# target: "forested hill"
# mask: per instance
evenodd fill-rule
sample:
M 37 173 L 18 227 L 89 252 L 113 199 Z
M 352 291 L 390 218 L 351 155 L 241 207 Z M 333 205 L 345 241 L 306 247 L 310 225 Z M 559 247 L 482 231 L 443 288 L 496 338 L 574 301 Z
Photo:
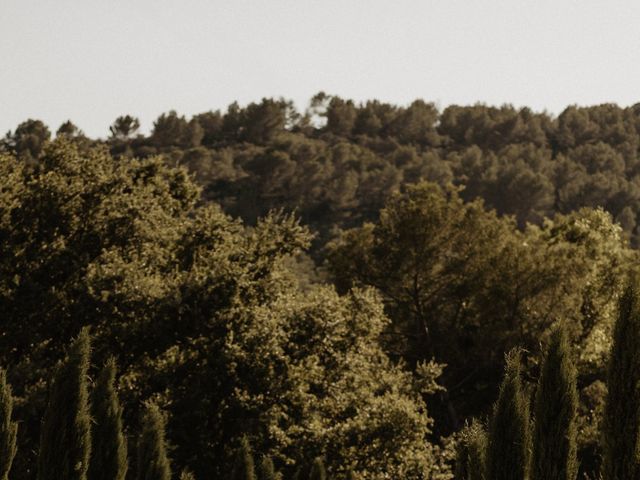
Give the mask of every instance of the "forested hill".
M 119 449 L 119 478 L 158 463 L 143 450 L 164 435 L 163 409 L 173 471 L 190 470 L 197 479 L 229 477 L 238 448 L 252 447 L 256 458 L 273 461 L 286 478 L 304 478 L 320 458 L 332 478 L 449 480 L 456 446 L 487 454 L 487 472 L 510 472 L 513 459 L 499 459 L 501 441 L 522 446 L 520 469 L 529 469 L 529 400 L 536 396 L 536 451 L 554 452 L 550 431 L 570 443 L 562 458 L 591 478 L 615 468 L 617 456 L 633 455 L 635 467 L 640 417 L 622 425 L 616 412 L 637 412 L 637 384 L 640 344 L 640 280 L 631 286 L 619 307 L 622 289 L 638 270 L 640 236 L 636 224 L 640 210 L 640 106 L 569 107 L 558 117 L 510 107 L 450 106 L 442 111 L 420 100 L 404 108 L 373 101 L 360 104 L 319 93 L 303 114 L 285 100 L 270 99 L 186 118 L 172 111 L 158 117 L 149 136 L 138 134 L 139 120 L 129 114 L 115 119 L 106 140 L 89 139 L 69 120 L 53 134 L 40 120 L 26 120 L 0 142 L 0 420 L 10 426 L 12 394 L 19 428 L 0 429 L 0 437 L 18 445 L 13 466 L 0 462 L 17 480 L 77 478 L 56 476 L 56 469 L 101 468 L 100 448 L 70 450 L 63 442 L 104 436 L 94 407 L 116 413 L 118 439 L 105 443 L 138 445 L 138 457 Z M 543 425 L 542 414 L 557 407 L 555 397 L 569 401 L 566 432 Z M 569 394 L 546 395 L 546 379 L 560 374 Z M 100 392 L 117 390 L 124 410 L 104 404 Z M 499 419 L 516 412 L 520 438 Z M 170 478 L 166 457 L 164 474 L 144 478 Z M 466 421 L 480 420 L 461 434 Z
M 188 119 L 172 111 L 157 118 L 150 136 L 138 135 L 139 121 L 127 114 L 113 121 L 107 141 L 90 140 L 70 121 L 59 127 L 55 135 L 73 138 L 81 144 L 105 143 L 114 156 L 148 157 L 162 152 L 173 164 L 186 165 L 204 188 L 204 198 L 220 203 L 225 211 L 252 224 L 271 209 L 296 210 L 304 223 L 320 233 L 317 245 L 328 239 L 335 227 L 349 227 L 374 218 L 390 193 L 421 179 L 464 186 L 461 194 L 465 201 L 480 197 L 500 214 L 514 215 L 522 228 L 527 222 L 538 224 L 557 213 L 568 213 L 583 207 L 603 207 L 620 224 L 636 246 L 639 242 L 637 225 L 640 208 L 640 104 L 625 109 L 612 104 L 584 107 L 569 106 L 556 118 L 548 114 L 505 106 L 449 106 L 441 110 L 419 99 L 406 108 L 373 100 L 362 104 L 321 93 L 312 98 L 305 112 L 296 111 L 292 103 L 281 99 L 267 99 L 242 107 L 234 102 L 225 112 L 209 111 Z M 3 147 L 27 159 L 37 159 L 51 132 L 38 120 L 28 120 L 6 135 Z

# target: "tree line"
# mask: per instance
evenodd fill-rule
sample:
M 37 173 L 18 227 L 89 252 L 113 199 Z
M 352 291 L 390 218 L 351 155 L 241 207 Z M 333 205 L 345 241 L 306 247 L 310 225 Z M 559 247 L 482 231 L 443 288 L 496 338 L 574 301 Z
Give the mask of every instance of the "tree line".
M 507 354 L 504 379 L 487 426 L 475 421 L 464 428 L 457 448 L 456 479 L 468 480 L 575 479 L 578 473 L 577 417 L 579 406 L 576 369 L 572 358 L 570 342 L 565 326 L 558 326 L 552 332 L 542 363 L 535 393 L 533 416 L 529 410 L 529 395 L 522 379 L 521 352 L 516 349 Z M 603 447 L 602 464 L 599 476 L 586 478 L 621 479 L 637 478 L 640 473 L 640 457 L 638 453 L 638 434 L 640 430 L 638 411 L 638 356 L 640 320 L 638 281 L 635 277 L 621 296 L 608 369 L 608 392 L 601 429 Z
M 534 415 L 530 417 L 529 396 L 522 381 L 521 350 L 515 349 L 507 353 L 504 377 L 487 428 L 475 420 L 461 431 L 456 447 L 455 476 L 457 480 L 530 480 L 576 479 L 578 472 L 577 416 L 579 403 L 577 377 L 566 325 L 562 324 L 552 330 L 542 362 L 535 392 Z M 71 345 L 64 359 L 56 368 L 41 426 L 37 473 L 38 480 L 59 479 L 125 480 L 129 468 L 128 447 L 123 427 L 122 410 L 115 385 L 116 363 L 112 357 L 105 363 L 91 392 L 88 377 L 91 353 L 89 329 L 85 327 Z M 635 479 L 640 472 L 640 457 L 638 450 L 640 423 L 637 406 L 640 396 L 637 385 L 640 380 L 638 353 L 640 349 L 640 283 L 637 277 L 631 280 L 619 303 L 607 381 L 609 389 L 602 426 L 604 452 L 600 479 Z M 156 403 L 146 401 L 137 442 L 136 480 L 170 480 L 172 476 L 165 430 L 165 420 Z M 0 370 L 0 478 L 8 480 L 17 447 L 18 424 L 13 419 L 13 396 L 4 370 Z M 283 478 L 268 455 L 264 455 L 257 469 L 249 441 L 245 435 L 237 446 L 232 470 L 222 477 L 232 480 L 275 480 Z M 318 456 L 310 465 L 297 465 L 291 479 L 324 480 L 328 478 L 323 458 Z M 193 480 L 193 474 L 184 469 L 179 480 Z M 350 467 L 344 477 L 349 480 L 359 478 Z
M 89 369 L 91 354 L 90 331 L 84 327 L 69 348 L 65 358 L 57 367 L 50 390 L 41 428 L 37 467 L 37 480 L 64 479 L 124 480 L 131 477 L 140 480 L 172 480 L 172 471 L 165 431 L 165 416 L 154 402 L 146 402 L 140 424 L 140 433 L 136 442 L 135 475 L 127 477 L 130 465 L 127 439 L 123 427 L 122 410 L 116 389 L 116 361 L 111 357 L 105 364 L 91 390 L 89 383 Z M 0 479 L 7 480 L 17 451 L 18 423 L 12 420 L 13 402 L 11 388 L 6 381 L 6 371 L 0 370 L 0 413 L 2 420 L 0 431 Z M 242 437 L 231 473 L 223 477 L 235 480 L 257 480 L 253 457 L 247 437 Z M 307 476 L 303 476 L 304 468 L 298 467 L 293 478 L 326 479 L 326 471 L 322 460 L 319 456 L 313 463 Z M 277 480 L 283 477 L 276 471 L 271 457 L 265 456 L 259 466 L 260 480 Z M 180 480 L 193 480 L 193 474 L 185 468 L 180 475 Z M 350 471 L 346 478 L 352 478 L 354 474 Z
M 434 476 L 449 469 L 440 456 L 441 447 L 428 439 L 433 427 L 425 399 L 428 393 L 437 389 L 441 366 L 426 360 L 416 374 L 391 358 L 378 340 L 390 322 L 378 293 L 370 288 L 354 288 L 341 295 L 331 285 L 312 279 L 298 263 L 297 256 L 309 245 L 310 233 L 293 215 L 275 211 L 250 227 L 224 214 L 218 206 L 201 203 L 198 189 L 185 170 L 168 166 L 162 157 L 121 161 L 100 148 L 85 153 L 71 142 L 56 140 L 34 166 L 11 155 L 0 156 L 0 168 L 4 181 L 0 197 L 0 305 L 3 333 L 0 337 L 1 364 L 6 367 L 16 400 L 15 413 L 21 424 L 12 478 L 37 479 L 37 448 L 55 364 L 64 357 L 64 345 L 84 326 L 91 327 L 94 359 L 88 374 L 98 379 L 97 367 L 113 356 L 117 359 L 124 424 L 136 429 L 145 402 L 152 401 L 168 414 L 167 435 L 173 447 L 171 454 L 176 466 L 189 469 L 197 478 L 224 477 L 232 466 L 236 446 L 245 435 L 257 453 L 270 456 L 282 472 L 322 455 L 328 470 L 340 477 L 346 467 L 369 476 Z
M 104 143 L 114 156 L 147 157 L 162 153 L 176 164 L 187 166 L 204 188 L 205 198 L 221 204 L 227 213 L 253 223 L 273 208 L 296 209 L 304 223 L 319 233 L 317 247 L 328 240 L 334 227 L 352 227 L 375 217 L 389 194 L 407 184 L 424 179 L 438 183 L 465 186 L 462 195 L 465 200 L 481 199 L 500 214 L 513 215 L 521 228 L 527 223 L 541 224 L 547 216 L 570 213 L 583 207 L 603 207 L 620 224 L 635 246 L 640 205 L 639 173 L 640 106 L 624 108 L 609 104 L 586 107 L 569 106 L 558 117 L 526 108 L 452 105 L 440 110 L 433 104 L 418 99 L 406 107 L 373 100 L 361 103 L 319 92 L 302 113 L 289 100 L 268 98 L 242 107 L 235 102 L 224 111 L 209 111 L 187 118 L 173 111 L 158 116 L 149 135 L 139 134 L 140 122 L 135 116 L 121 115 L 112 123 L 106 140 L 90 140 L 70 120 L 59 127 L 55 136 L 69 138 L 84 146 Z M 37 158 L 51 135 L 48 127 L 38 120 L 27 120 L 4 137 L 4 148 L 28 160 Z
M 556 324 L 564 324 L 576 373 L 575 453 L 580 476 L 597 477 L 608 449 L 603 439 L 611 381 L 607 368 L 625 279 L 638 263 L 633 232 L 609 203 L 580 201 L 525 217 L 512 211 L 535 200 L 536 176 L 516 174 L 522 183 L 507 183 L 505 174 L 526 167 L 553 176 L 553 198 L 567 199 L 568 180 L 584 181 L 582 174 L 559 176 L 572 163 L 596 162 L 591 179 L 623 172 L 615 185 L 633 185 L 634 110 L 611 106 L 569 109 L 558 118 L 505 107 L 450 107 L 442 112 L 421 101 L 406 107 L 360 104 L 319 94 L 302 115 L 287 101 L 271 100 L 187 119 L 171 112 L 160 117 L 150 136 L 136 134 L 140 122 L 130 115 L 117 119 L 107 140 L 90 140 L 68 121 L 52 140 L 43 122 L 27 121 L 3 139 L 0 159 L 0 312 L 0 365 L 6 367 L 20 427 L 11 478 L 37 479 L 40 437 L 56 363 L 65 357 L 65 345 L 84 327 L 91 327 L 93 350 L 88 375 L 99 383 L 101 365 L 117 361 L 120 373 L 114 380 L 120 396 L 125 436 L 134 439 L 143 431 L 145 407 L 150 401 L 165 413 L 168 450 L 176 474 L 185 468 L 197 478 L 223 477 L 233 470 L 243 438 L 252 449 L 258 472 L 265 457 L 288 479 L 303 464 L 305 479 L 318 458 L 330 477 L 448 479 L 456 469 L 455 452 L 469 435 L 490 438 L 495 398 L 502 398 L 504 352 L 522 348 L 506 374 L 522 382 L 521 406 L 528 402 L 545 370 L 539 346 L 551 342 Z M 624 157 L 622 171 L 606 160 L 605 150 Z M 626 207 L 635 205 L 619 192 L 614 195 Z M 603 192 L 588 182 L 582 193 Z M 518 129 L 506 128 L 513 113 Z

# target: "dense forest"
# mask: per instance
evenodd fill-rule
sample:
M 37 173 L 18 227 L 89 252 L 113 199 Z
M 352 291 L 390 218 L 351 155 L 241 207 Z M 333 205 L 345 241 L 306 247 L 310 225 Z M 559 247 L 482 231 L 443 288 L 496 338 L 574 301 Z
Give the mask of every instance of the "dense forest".
M 69 120 L 52 133 L 41 120 L 26 120 L 0 140 L 0 367 L 0 478 L 25 479 L 325 479 L 595 479 L 626 480 L 640 476 L 640 391 L 640 286 L 637 275 L 640 229 L 640 106 L 569 107 L 557 117 L 509 106 L 450 106 L 442 110 L 419 99 L 404 107 L 373 101 L 358 103 L 319 92 L 303 113 L 281 98 L 185 117 L 173 111 L 158 116 L 149 135 L 139 134 L 140 120 L 129 114 L 116 118 L 105 139 L 90 139 Z

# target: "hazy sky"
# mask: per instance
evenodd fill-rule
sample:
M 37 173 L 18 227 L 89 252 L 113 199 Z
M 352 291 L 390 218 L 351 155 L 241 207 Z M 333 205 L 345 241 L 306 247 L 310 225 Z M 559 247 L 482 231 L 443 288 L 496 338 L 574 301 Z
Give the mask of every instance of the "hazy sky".
M 54 132 L 64 120 L 70 119 L 91 136 L 107 136 L 108 127 L 117 116 L 128 113 L 139 117 L 145 131 L 159 114 L 170 109 L 189 115 L 212 109 L 223 109 L 235 99 L 242 104 L 272 96 L 285 96 L 304 108 L 309 98 L 320 90 L 357 100 L 375 98 L 404 105 L 417 97 L 439 104 L 506 103 L 559 113 L 566 105 L 614 102 L 626 106 L 640 101 L 640 1 L 403 0 L 227 0 L 0 0 L 0 134 L 28 118 L 42 118 Z

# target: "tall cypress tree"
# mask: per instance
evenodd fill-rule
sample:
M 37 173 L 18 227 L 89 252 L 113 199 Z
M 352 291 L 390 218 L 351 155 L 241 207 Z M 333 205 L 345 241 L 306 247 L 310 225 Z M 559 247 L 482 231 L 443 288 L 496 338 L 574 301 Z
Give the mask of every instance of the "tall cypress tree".
M 10 386 L 7 384 L 5 371 L 0 368 L 0 480 L 8 480 L 8 476 L 17 448 L 16 444 L 17 432 L 18 427 L 16 422 L 12 421 L 13 399 Z
M 553 331 L 542 366 L 537 388 L 534 415 L 535 423 L 533 441 L 532 480 L 575 480 L 578 468 L 577 455 L 577 436 L 576 418 L 578 406 L 576 371 L 572 361 L 566 330 L 560 326 Z
M 317 457 L 314 461 L 309 478 L 311 480 L 326 480 L 327 477 L 325 468 L 324 463 L 321 457 Z
M 87 375 L 90 355 L 90 338 L 88 329 L 84 328 L 72 344 L 66 358 L 56 371 L 49 395 L 49 399 L 41 429 L 40 449 L 38 460 L 38 480 L 86 480 L 91 449 L 91 421 L 89 408 L 88 381 Z
M 165 436 L 165 421 L 161 412 L 157 405 L 148 402 L 143 415 L 142 424 L 142 429 L 138 444 L 137 469 L 137 480 L 171 480 L 171 475 L 170 464 L 167 453 L 167 448 Z
M 512 350 L 506 357 L 506 363 L 505 376 L 501 385 L 498 399 L 494 407 L 489 426 L 486 479 L 494 480 L 528 480 L 530 464 L 530 432 L 529 405 L 526 393 L 522 384 L 520 367 L 521 357 L 519 350 Z
M 243 437 L 239 448 L 237 452 L 232 475 L 232 480 L 256 480 L 254 461 L 249 442 L 247 438 Z
M 455 478 L 458 480 L 485 480 L 487 441 L 487 435 L 483 427 L 476 420 L 470 425 L 466 426 L 461 435 L 456 451 L 456 470 Z
M 638 278 L 633 278 L 620 298 L 618 315 L 613 334 L 613 341 L 608 370 L 608 394 L 603 419 L 603 456 L 602 475 L 605 480 L 620 480 L 637 479 L 640 475 L 640 444 L 639 440 L 640 404 L 640 310 Z
M 270 457 L 265 455 L 262 460 L 260 464 L 259 471 L 259 480 L 279 480 L 281 477 L 275 470 L 274 464 Z
M 182 471 L 180 475 L 180 480 L 195 480 L 195 478 L 194 476 L 190 471 L 185 469 L 185 470 Z
M 126 440 L 123 433 L 122 410 L 115 389 L 116 364 L 115 359 L 111 358 L 104 365 L 92 394 L 92 409 L 94 421 L 92 432 L 92 452 L 89 469 L 89 480 L 124 480 L 128 469 Z
M 292 480 L 303 480 L 305 477 L 304 470 L 303 466 L 298 466 L 295 471 L 293 475 Z

